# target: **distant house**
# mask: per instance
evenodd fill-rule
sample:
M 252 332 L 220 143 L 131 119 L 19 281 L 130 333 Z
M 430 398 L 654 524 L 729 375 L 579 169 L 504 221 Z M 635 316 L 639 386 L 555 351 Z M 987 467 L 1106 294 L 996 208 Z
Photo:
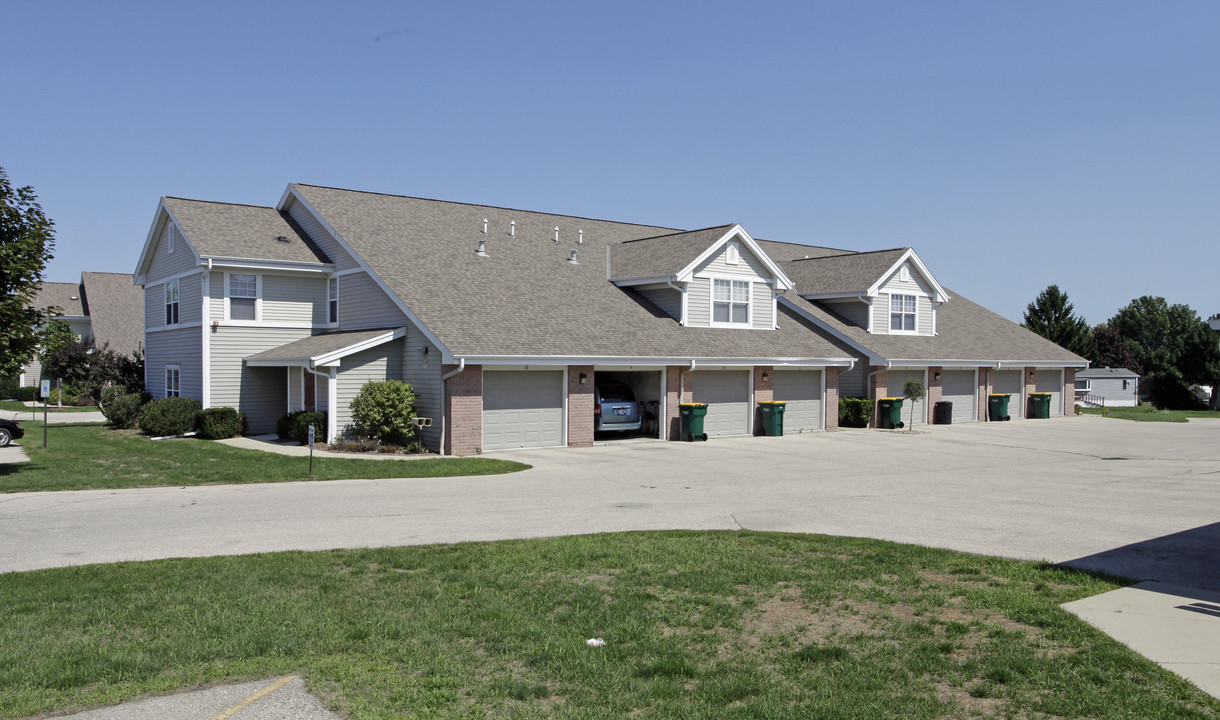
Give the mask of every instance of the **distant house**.
M 1138 405 L 1140 375 L 1126 368 L 1112 368 L 1108 367 L 1096 368 L 1076 371 L 1075 384 L 1077 403 L 1087 407 L 1132 407 Z
M 83 272 L 79 283 L 42 283 L 33 305 L 39 309 L 56 308 L 55 318 L 68 323 L 72 331 L 81 339 L 91 340 L 98 349 L 107 344 L 110 349 L 127 356 L 143 350 L 144 321 L 143 294 L 140 288 L 134 285 L 130 274 Z M 39 386 L 43 368 L 37 357 L 22 369 L 19 379 L 20 386 Z

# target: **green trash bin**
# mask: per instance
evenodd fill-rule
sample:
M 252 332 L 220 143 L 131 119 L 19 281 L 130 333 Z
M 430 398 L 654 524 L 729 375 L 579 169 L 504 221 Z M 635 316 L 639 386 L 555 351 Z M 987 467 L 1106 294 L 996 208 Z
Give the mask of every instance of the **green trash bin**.
M 1008 409 L 1010 398 L 1010 394 L 990 394 L 988 398 L 988 417 L 989 421 L 1006 421 L 1010 420 Z
M 901 409 L 903 405 L 903 398 L 899 397 L 891 397 L 878 399 L 878 428 L 885 429 L 899 429 L 905 427 L 901 419 Z
M 1043 419 L 1049 418 L 1052 394 L 1047 392 L 1036 392 L 1030 394 L 1030 418 Z
M 762 418 L 762 423 L 763 435 L 768 436 L 783 436 L 783 417 L 786 407 L 786 401 L 760 401 L 759 406 Z
M 706 441 L 707 436 L 703 431 L 704 418 L 707 412 L 707 403 L 680 403 L 681 440 L 689 441 Z

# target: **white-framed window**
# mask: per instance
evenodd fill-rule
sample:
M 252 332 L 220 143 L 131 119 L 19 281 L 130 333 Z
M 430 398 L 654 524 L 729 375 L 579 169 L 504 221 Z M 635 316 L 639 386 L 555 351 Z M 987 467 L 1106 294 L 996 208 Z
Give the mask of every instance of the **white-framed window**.
M 726 248 L 725 257 L 725 263 L 729 265 L 735 265 L 739 264 L 740 258 L 740 253 L 739 246 L 735 243 L 729 243 Z
M 916 297 L 912 295 L 892 294 L 890 298 L 890 332 L 916 332 Z
M 1086 379 L 1078 379 L 1074 381 L 1075 389 L 1083 391 L 1088 391 L 1091 389 L 1090 385 L 1090 381 Z
M 167 365 L 165 369 L 165 397 L 177 397 L 181 395 L 180 380 L 181 371 L 180 365 Z
M 168 281 L 165 285 L 165 325 L 174 325 L 179 324 L 180 320 L 179 305 L 179 279 L 175 279 Z
M 258 287 L 258 274 L 228 274 L 228 319 L 232 320 L 249 321 L 257 321 Z
M 337 325 L 338 321 L 339 278 L 335 277 L 331 277 L 328 282 L 328 323 Z
M 750 321 L 750 285 L 748 281 L 722 279 L 713 279 L 713 289 L 712 320 L 714 324 L 733 324 L 748 325 Z

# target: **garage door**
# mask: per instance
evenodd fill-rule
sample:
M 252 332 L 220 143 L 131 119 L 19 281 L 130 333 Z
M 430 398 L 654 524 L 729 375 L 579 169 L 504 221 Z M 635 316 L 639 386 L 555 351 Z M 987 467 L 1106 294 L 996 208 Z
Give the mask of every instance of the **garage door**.
M 822 376 L 821 371 L 776 371 L 771 374 L 773 382 L 773 399 L 787 402 L 783 419 L 785 433 L 819 430 L 823 429 Z
M 1061 368 L 1038 368 L 1036 372 L 1036 392 L 1052 392 L 1049 416 L 1062 416 L 1062 407 L 1063 377 Z
M 992 393 L 1011 395 L 1007 411 L 1011 418 L 1025 417 L 1025 406 L 1023 394 L 1023 370 L 995 370 L 992 375 Z
M 708 408 L 704 423 L 704 431 L 709 437 L 727 435 L 743 435 L 749 433 L 749 421 L 750 371 L 695 371 L 693 378 L 693 402 L 708 403 Z
M 921 370 L 892 370 L 887 371 L 887 397 L 902 397 L 904 383 L 910 379 L 917 379 L 924 381 L 926 390 L 925 372 Z M 914 425 L 926 424 L 926 397 L 914 403 L 914 417 L 913 421 Z M 904 400 L 901 410 L 901 420 L 905 423 L 912 423 L 912 412 L 910 400 Z
M 974 370 L 945 370 L 941 372 L 942 394 L 942 399 L 953 403 L 952 423 L 972 422 L 978 420 L 975 407 L 976 387 L 976 374 Z
M 483 372 L 483 449 L 487 451 L 514 448 L 556 446 L 563 443 L 562 423 L 563 419 L 562 371 L 496 372 Z

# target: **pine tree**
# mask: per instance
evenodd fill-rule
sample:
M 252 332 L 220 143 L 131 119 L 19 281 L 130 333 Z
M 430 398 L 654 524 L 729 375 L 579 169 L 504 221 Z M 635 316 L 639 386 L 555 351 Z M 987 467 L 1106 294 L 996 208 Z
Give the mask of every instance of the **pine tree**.
M 1074 308 L 1067 295 L 1056 285 L 1052 284 L 1027 306 L 1022 326 L 1080 356 L 1088 356 L 1090 352 L 1091 329 L 1084 319 L 1074 314 Z

